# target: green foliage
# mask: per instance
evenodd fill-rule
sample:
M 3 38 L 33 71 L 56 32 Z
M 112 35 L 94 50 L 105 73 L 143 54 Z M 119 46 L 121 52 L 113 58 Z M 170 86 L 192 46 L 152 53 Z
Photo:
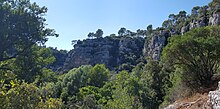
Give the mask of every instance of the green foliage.
M 220 1 L 218 0 L 211 0 L 213 1 L 209 3 L 209 7 L 211 8 L 212 12 L 219 12 L 220 10 Z
M 124 36 L 125 35 L 127 30 L 125 29 L 127 28 L 122 27 L 124 28 L 120 28 L 119 32 L 118 30 L 118 35 L 120 36 Z
M 141 36 L 141 37 L 148 35 L 148 34 L 151 30 L 150 29 L 153 29 L 150 27 L 150 25 L 148 26 L 147 31 L 146 30 L 140 30 L 139 28 L 136 32 L 136 35 Z M 152 26 L 152 25 L 151 26 Z M 149 31 L 148 31 L 149 30 Z
M 108 62 L 114 64 L 119 63 L 120 67 L 114 68 L 120 73 L 111 72 L 102 64 L 98 64 L 93 67 L 89 65 L 82 66 L 71 70 L 65 74 L 58 74 L 52 71 L 60 71 L 67 56 L 67 51 L 41 47 L 47 40 L 47 36 L 56 36 L 55 31 L 46 27 L 44 15 L 47 11 L 46 7 L 39 7 L 36 3 L 32 3 L 28 0 L 1 0 L 0 15 L 0 67 L 0 108 L 10 108 L 15 109 L 19 108 L 54 109 L 66 108 L 95 109 L 103 108 L 110 109 L 158 109 L 160 104 L 165 105 L 190 94 L 192 88 L 197 89 L 201 87 L 209 87 L 213 82 L 211 78 L 215 74 L 220 70 L 220 40 L 220 27 L 207 27 L 192 30 L 182 36 L 175 36 L 170 38 L 168 45 L 164 48 L 162 62 L 142 59 L 142 52 L 144 44 L 144 38 L 138 36 L 147 36 L 147 41 L 152 36 L 164 33 L 166 38 L 173 34 L 180 34 L 183 27 L 189 28 L 190 24 L 198 21 L 205 24 L 199 24 L 199 26 L 204 26 L 208 24 L 208 17 L 213 13 L 220 12 L 219 8 L 220 4 L 218 0 L 213 0 L 209 5 L 212 10 L 210 11 L 207 6 L 193 8 L 191 17 L 185 11 L 181 11 L 177 14 L 170 14 L 168 20 L 163 22 L 162 28 L 153 29 L 152 25 L 147 26 L 147 30 L 142 30 L 138 29 L 136 33 L 122 27 L 118 32 L 118 36 L 111 34 L 106 41 L 112 41 L 116 46 L 120 45 L 120 49 L 112 54 L 120 56 L 120 62 Z M 95 33 L 91 32 L 88 35 L 89 38 L 97 38 L 98 41 L 102 39 L 103 33 L 102 29 L 98 29 Z M 83 41 L 76 40 L 72 43 L 85 45 Z
M 170 41 L 168 45 L 164 48 L 163 53 L 163 60 L 168 64 L 172 66 L 177 66 L 183 70 L 184 70 L 182 77 L 183 81 L 187 83 L 189 87 L 196 89 L 200 87 L 209 87 L 212 82 L 211 78 L 216 72 L 219 67 L 220 57 L 220 49 L 215 47 L 220 46 L 220 37 L 219 33 L 220 29 L 219 27 L 203 27 L 205 28 L 201 28 L 195 29 L 187 33 L 183 36 L 177 36 L 170 38 Z M 191 75 L 190 77 L 187 75 Z
M 99 88 L 94 86 L 86 86 L 88 87 L 83 87 L 79 89 L 78 98 L 79 100 L 86 97 L 88 95 L 95 95 L 93 96 L 97 99 L 100 99 L 101 97 L 100 93 L 99 92 Z
M 167 87 L 167 84 L 169 84 L 169 75 L 164 69 L 163 71 L 163 66 L 160 65 L 158 61 L 156 61 L 150 60 L 142 69 L 140 74 L 137 75 L 141 75 L 140 77 L 140 81 L 142 85 L 142 90 L 140 91 L 140 95 L 142 100 L 143 106 L 149 108 L 159 108 L 159 106 L 163 101 L 164 100 L 163 97 L 165 96 Z
M 94 67 L 90 66 L 82 66 L 78 68 L 75 68 L 71 70 L 66 74 L 63 77 L 63 78 L 53 85 L 52 92 L 56 97 L 60 97 L 65 103 L 67 107 L 83 106 L 84 100 L 87 99 L 88 96 L 94 96 L 97 101 L 102 98 L 102 92 L 104 95 L 103 96 L 107 96 L 105 89 L 102 89 L 101 93 L 100 91 L 99 93 L 99 88 L 103 87 L 108 80 L 109 80 L 110 74 L 109 70 L 104 67 L 106 66 L 102 65 L 95 65 Z M 105 102 L 105 98 L 101 101 Z
M 101 38 L 103 34 L 103 33 L 102 29 L 98 29 L 95 34 L 96 39 L 97 38 Z
M 61 99 L 53 98 L 48 98 L 50 99 L 46 99 L 48 100 L 44 102 L 40 102 L 36 108 L 39 109 L 61 109 L 63 107 L 63 103 L 62 103 Z
M 89 76 L 88 80 L 88 84 L 94 86 L 98 87 L 102 87 L 105 83 L 110 77 L 110 73 L 108 69 L 107 70 L 104 64 L 99 65 L 98 63 L 97 65 L 96 65 L 92 68 L 90 73 L 87 75 Z
M 112 100 L 112 91 L 114 90 L 114 86 L 112 82 L 109 82 L 107 83 L 101 88 L 100 88 L 93 86 L 86 86 L 79 89 L 80 90 L 79 93 L 75 94 L 77 95 L 77 102 L 76 104 L 80 107 L 82 108 L 86 106 L 87 107 L 97 107 L 95 108 L 107 106 L 106 105 L 109 100 Z M 90 105 L 88 106 L 88 102 Z M 92 104 L 94 105 L 91 105 Z
M 0 99 L 1 105 L 0 103 L 0 108 L 4 109 L 7 108 L 17 109 L 18 108 L 37 108 L 46 109 L 54 109 L 61 108 L 62 104 L 62 102 L 58 99 L 51 98 L 47 96 L 47 97 L 42 98 L 41 93 L 38 87 L 37 87 L 33 84 L 29 84 L 22 82 L 20 83 L 19 81 L 13 80 L 15 81 L 10 81 L 10 83 L 9 84 L 5 84 L 0 87 Z
M 32 84 L 27 84 L 25 83 L 21 85 L 18 85 L 20 84 L 13 81 L 12 80 L 8 86 L 11 87 L 10 90 L 7 91 L 6 86 L 2 87 L 1 90 L 2 88 L 1 94 L 1 98 L 4 98 L 2 102 L 1 100 L 1 108 L 7 108 L 5 107 L 12 108 L 33 108 L 37 106 L 40 101 L 40 97 L 38 92 L 37 91 L 37 87 Z M 33 100 L 29 99 L 32 98 Z
M 152 25 L 148 25 L 147 28 L 147 35 L 151 35 L 152 32 L 153 34 L 153 26 Z
M 112 100 L 109 100 L 105 106 L 105 108 L 110 109 L 108 108 L 115 109 L 122 109 L 124 108 L 131 109 L 135 108 L 136 109 L 142 108 L 142 105 L 140 101 L 137 96 L 135 96 L 133 95 L 137 93 L 135 89 L 136 87 L 138 90 L 138 85 L 137 85 L 135 80 L 129 79 L 129 75 L 128 72 L 124 71 L 121 71 L 116 77 L 116 78 L 113 83 L 114 83 L 114 88 L 115 88 L 112 92 Z
M 68 97 L 72 97 L 74 95 L 79 92 L 79 88 L 84 87 L 82 86 L 86 86 L 88 79 L 88 74 L 92 68 L 92 66 L 81 66 L 81 67 L 70 70 L 67 74 L 66 73 L 62 81 L 61 82 L 61 87 L 60 87 L 62 91 L 62 93 L 60 95 L 61 98 L 65 101 L 69 100 L 68 99 Z
M 0 14 L 0 37 L 1 42 L 0 45 L 1 46 L 0 53 L 0 61 L 3 61 L 14 58 L 22 53 L 33 45 L 36 44 L 44 44 L 47 40 L 47 36 L 52 36 L 56 35 L 52 29 L 49 29 L 45 27 L 45 19 L 43 16 L 47 11 L 46 7 L 40 7 L 36 4 L 35 3 L 31 4 L 29 0 L 11 0 L 9 1 L 1 1 Z
M 77 104 L 82 108 L 97 108 L 98 106 L 97 100 L 98 102 L 99 98 L 100 100 L 102 96 L 101 95 L 99 92 L 99 88 L 94 86 L 85 86 L 87 87 L 83 87 L 78 90 L 80 90 L 78 94 L 77 95 Z
M 182 79 L 182 75 L 184 71 L 180 68 L 176 68 L 174 72 L 170 73 L 170 81 L 172 85 L 172 87 L 168 87 L 167 89 L 166 96 L 164 98 L 164 102 L 159 106 L 163 107 L 168 105 L 176 101 L 177 100 L 182 99 L 186 97 L 190 97 L 188 96 L 192 95 L 192 90 L 188 87 L 186 85 L 182 80 L 181 77 Z
M 162 27 L 171 31 L 171 33 L 176 34 L 180 34 L 181 30 L 182 27 L 187 25 L 185 25 L 185 24 L 188 18 L 187 13 L 184 11 L 180 11 L 179 13 L 175 15 L 176 14 L 170 14 L 168 20 L 165 20 L 162 25 Z
M 95 38 L 95 34 L 92 32 L 90 32 L 87 36 L 89 37 L 87 38 L 92 38 L 92 40 L 94 36 Z
M 45 67 L 51 63 L 55 61 L 55 59 L 52 54 L 50 50 L 47 48 L 42 48 L 35 45 L 30 48 L 31 49 L 26 49 L 21 55 L 17 56 L 17 57 L 14 63 L 14 67 L 13 71 L 17 76 L 18 79 L 20 79 L 24 80 L 28 82 L 33 82 L 36 77 L 39 76 L 46 75 L 42 73 L 47 73 L 48 75 L 48 71 Z
M 80 107 L 78 108 L 83 109 L 99 109 L 100 107 L 96 104 L 96 100 L 94 96 L 92 95 L 88 95 L 84 98 L 83 103 L 84 104 Z
M 99 88 L 99 93 L 101 94 L 101 98 L 98 100 L 98 104 L 102 106 L 106 105 L 108 101 L 112 99 L 112 96 L 113 92 L 112 92 L 115 88 L 114 83 L 111 81 L 107 82 L 106 83 L 102 88 Z
M 107 109 L 125 109 L 123 108 L 130 109 L 141 109 L 142 107 L 139 101 L 135 99 L 135 97 L 128 94 L 125 89 L 122 89 L 122 87 L 117 87 L 117 89 L 113 91 L 113 100 L 109 100 L 106 106 L 104 107 Z
M 95 38 L 102 38 L 103 34 L 103 30 L 101 29 L 99 29 L 94 33 L 95 32 L 91 32 L 87 35 L 89 39 L 90 38 L 92 39 Z
M 17 79 L 22 79 L 28 82 L 33 82 L 36 76 L 41 74 L 43 68 L 50 63 L 53 62 L 54 58 L 50 53 L 49 49 L 39 47 L 36 45 L 43 45 L 47 40 L 47 36 L 57 36 L 53 30 L 45 27 L 46 26 L 45 21 L 44 15 L 47 11 L 46 7 L 40 7 L 35 3 L 31 4 L 29 0 L 12 0 L 8 1 L 4 0 L 5 1 L 1 1 L 0 14 L 0 41 L 1 39 L 0 47 L 1 45 L 0 52 L 0 68 L 4 72 L 11 72 L 17 75 Z
M 68 52 L 65 50 L 57 50 L 57 48 L 55 48 L 49 47 L 50 50 L 52 54 L 55 58 L 55 61 L 48 66 L 47 68 L 49 68 L 53 70 L 54 71 L 58 71 L 59 73 L 62 69 L 62 67 L 63 67 L 67 57 Z M 77 39 L 75 43 L 79 42 L 78 41 Z M 72 42 L 73 44 L 73 41 Z
M 119 71 L 125 70 L 130 71 L 135 67 L 138 62 L 139 64 L 140 59 L 142 55 L 142 52 L 144 44 L 144 39 L 141 37 L 123 37 L 123 39 L 122 37 L 120 41 L 121 43 L 121 47 L 118 49 L 121 49 L 119 53 L 120 60 L 119 63 L 120 66 L 118 68 Z
M 134 66 L 129 63 L 123 63 L 123 64 L 119 66 L 118 70 L 121 71 L 125 70 L 130 71 L 132 69 L 133 69 Z
M 57 82 L 58 76 L 59 76 L 55 71 L 54 73 L 51 69 L 43 68 L 41 72 L 43 73 L 41 75 L 37 75 L 35 80 L 34 83 L 38 85 L 43 84 L 49 82 Z
M 46 82 L 52 82 L 56 81 L 55 74 L 50 70 L 45 67 L 50 64 L 55 60 L 49 49 L 38 46 L 43 45 L 47 40 L 47 36 L 58 36 L 54 30 L 45 27 L 46 25 L 44 16 L 47 11 L 47 7 L 39 7 L 36 3 L 32 3 L 28 0 L 4 0 L 0 2 L 1 5 L 0 10 L 0 41 L 1 39 L 0 48 L 0 97 L 0 108 L 4 109 L 7 108 L 17 109 L 17 108 L 56 109 L 61 108 L 62 104 L 61 100 L 58 98 L 51 98 L 51 94 L 45 92 L 50 92 L 47 88 L 41 89 L 31 83 L 30 84 L 16 80 L 15 79 L 23 80 L 27 82 L 32 82 L 34 81 L 38 84 L 42 84 Z

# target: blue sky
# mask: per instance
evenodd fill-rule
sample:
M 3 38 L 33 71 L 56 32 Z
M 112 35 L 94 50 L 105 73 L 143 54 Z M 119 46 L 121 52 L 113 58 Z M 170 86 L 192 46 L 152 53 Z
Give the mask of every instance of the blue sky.
M 49 38 L 49 41 L 45 44 L 48 46 L 56 47 L 59 49 L 64 49 L 68 50 L 72 49 L 71 40 L 86 39 L 89 32 L 94 32 L 99 28 L 104 31 L 104 36 L 114 33 L 116 34 L 118 30 L 122 27 L 124 27 L 132 31 L 136 31 L 138 29 L 146 29 L 147 25 L 152 24 L 154 28 L 161 26 L 162 22 L 167 19 L 168 15 L 173 13 L 176 14 L 181 10 L 185 10 L 189 14 L 191 11 L 192 7 L 196 6 L 200 6 L 207 5 L 212 0 L 30 0 L 36 3 L 41 6 L 45 6 L 48 8 L 48 12 L 45 17 L 47 19 L 46 23 L 49 25 L 47 27 L 55 29 L 59 36 L 58 38 Z

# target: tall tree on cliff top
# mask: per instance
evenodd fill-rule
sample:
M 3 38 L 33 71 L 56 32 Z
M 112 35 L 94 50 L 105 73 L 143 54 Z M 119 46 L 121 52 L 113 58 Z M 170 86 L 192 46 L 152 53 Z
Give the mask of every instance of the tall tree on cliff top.
M 95 36 L 96 35 L 92 32 L 91 32 L 87 35 L 89 39 L 90 37 L 92 40 Z
M 103 35 L 103 30 L 102 29 L 98 29 L 95 34 L 96 39 L 97 38 L 101 38 Z
M 121 36 L 127 35 L 126 34 L 127 31 L 126 28 L 123 27 L 119 29 L 121 30 L 118 31 L 118 35 Z

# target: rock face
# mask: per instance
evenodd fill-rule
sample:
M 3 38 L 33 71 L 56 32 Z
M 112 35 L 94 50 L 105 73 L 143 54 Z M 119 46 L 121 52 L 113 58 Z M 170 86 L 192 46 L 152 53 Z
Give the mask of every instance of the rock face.
M 220 25 L 220 12 L 217 12 L 213 14 L 209 19 L 209 25 Z
M 202 18 L 201 18 L 198 20 L 192 20 L 192 23 L 191 21 L 189 27 L 188 32 L 190 29 L 203 27 L 208 25 L 208 23 L 204 17 Z
M 78 67 L 82 65 L 87 65 L 104 64 L 110 68 L 115 66 L 117 65 L 118 51 L 118 42 L 107 38 L 102 38 L 104 39 L 89 39 L 81 41 L 78 41 L 73 50 L 71 50 L 68 54 L 68 56 L 64 65 L 64 69 L 67 70 L 69 70 L 73 68 Z
M 173 35 L 182 35 L 192 29 L 197 28 L 198 28 L 210 25 L 220 25 L 220 12 L 216 12 L 211 15 L 211 16 L 207 14 L 208 8 L 203 8 L 203 10 L 204 12 L 199 14 L 198 16 L 194 18 L 189 18 L 190 22 L 185 22 L 184 26 L 181 27 L 180 30 L 174 30 L 170 29 L 170 30 L 166 28 L 155 33 L 151 35 L 151 37 L 145 42 L 144 49 L 144 55 L 150 57 L 155 60 L 159 60 L 160 58 L 161 52 L 164 46 L 166 46 L 167 42 L 167 39 Z
M 107 68 L 112 69 L 124 63 L 125 62 L 130 62 L 135 59 L 135 60 L 141 56 L 144 42 L 144 39 L 140 37 L 133 37 L 135 38 L 129 37 L 122 37 L 118 38 L 104 37 L 106 38 L 91 39 L 87 39 L 82 41 L 78 41 L 73 50 L 72 50 L 68 53 L 68 57 L 64 65 L 64 70 L 67 71 L 73 68 L 78 67 L 82 65 L 90 65 L 101 64 L 105 64 Z M 130 59 L 129 61 L 130 57 L 134 57 L 131 60 Z
M 163 47 L 167 44 L 167 40 L 169 36 L 170 37 L 171 35 L 169 31 L 165 31 L 161 30 L 159 33 L 153 34 L 151 38 L 148 40 L 146 40 L 144 47 L 144 55 L 149 57 L 153 59 L 154 60 L 159 60 L 160 58 Z
M 190 24 L 187 25 L 182 27 L 181 30 L 181 35 L 182 35 L 188 31 L 190 30 Z
M 119 59 L 118 61 L 119 65 L 124 64 L 122 63 L 133 62 L 130 64 L 135 64 L 134 61 L 135 61 L 142 56 L 143 53 L 142 52 L 144 43 L 144 39 L 141 37 L 134 37 L 136 38 L 128 37 L 122 37 L 119 42 Z
M 140 29 L 137 33 L 131 32 L 126 32 L 130 34 L 121 35 L 113 37 L 109 37 L 94 39 L 87 39 L 82 41 L 78 41 L 78 42 L 74 47 L 74 49 L 69 52 L 66 60 L 64 64 L 63 70 L 69 70 L 75 67 L 78 67 L 82 65 L 86 65 L 105 64 L 107 68 L 114 69 L 120 65 L 131 66 L 135 66 L 137 62 L 136 62 L 140 57 L 145 56 L 152 58 L 154 60 L 160 60 L 161 53 L 164 46 L 166 46 L 168 42 L 168 38 L 174 35 L 182 35 L 193 28 L 197 28 L 206 26 L 211 25 L 220 25 L 220 12 L 216 12 L 212 14 L 213 15 L 208 14 L 209 9 L 206 5 L 205 7 L 201 7 L 197 10 L 196 14 L 194 13 L 190 18 L 190 16 L 180 17 L 181 23 L 174 23 L 170 29 L 169 26 L 153 30 L 150 32 L 146 30 L 141 31 Z M 145 39 L 142 37 L 137 37 L 140 33 L 144 36 L 146 36 Z M 175 19 L 179 22 L 178 19 Z
M 209 98 L 207 102 L 207 103 L 211 108 L 212 109 L 220 109 L 220 82 L 218 82 L 218 89 L 214 91 L 210 91 L 208 95 L 208 99 Z

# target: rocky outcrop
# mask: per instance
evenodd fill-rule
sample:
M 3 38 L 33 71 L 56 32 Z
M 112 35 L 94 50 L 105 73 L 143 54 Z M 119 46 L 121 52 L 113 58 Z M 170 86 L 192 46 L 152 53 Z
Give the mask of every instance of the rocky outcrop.
M 185 22 L 173 25 L 173 27 L 174 27 L 178 28 L 179 26 L 182 28 L 178 29 L 168 28 L 164 28 L 158 32 L 154 33 L 150 36 L 145 43 L 144 50 L 144 55 L 149 57 L 155 60 L 159 60 L 160 58 L 161 52 L 163 48 L 167 43 L 168 36 L 169 37 L 175 35 L 182 35 L 192 29 L 197 28 L 198 28 L 210 25 L 220 25 L 220 12 L 216 12 L 211 15 L 211 16 L 208 14 L 209 8 L 206 6 L 202 7 L 199 8 L 200 12 L 195 16 L 194 14 L 194 17 L 186 17 L 187 21 L 186 19 Z M 185 25 L 181 27 L 182 24 Z M 149 37 L 148 35 L 147 37 Z M 166 30 L 168 31 L 165 31 Z
M 212 109 L 220 109 L 220 82 L 218 82 L 218 89 L 214 91 L 210 91 L 208 95 L 208 99 L 207 103 L 211 108 Z
M 196 13 L 191 16 L 184 16 L 183 12 L 176 15 L 178 19 L 174 19 L 173 18 L 174 22 L 168 23 L 173 20 L 167 20 L 167 26 L 163 26 L 162 28 L 158 28 L 150 32 L 146 30 L 141 31 L 140 29 L 137 33 L 132 32 L 125 29 L 127 31 L 121 31 L 127 34 L 122 34 L 118 36 L 113 35 L 113 37 L 109 37 L 94 39 L 87 39 L 82 41 L 78 41 L 78 43 L 74 47 L 74 49 L 69 52 L 63 68 L 64 70 L 68 70 L 82 65 L 86 65 L 105 64 L 107 68 L 113 69 L 122 65 L 135 66 L 138 59 L 142 56 L 146 56 L 151 58 L 154 60 L 160 60 L 161 53 L 164 46 L 166 46 L 168 42 L 168 38 L 174 35 L 182 35 L 193 28 L 197 28 L 206 26 L 211 25 L 220 25 L 220 12 L 216 12 L 211 15 L 209 14 L 209 10 L 208 6 L 198 8 Z M 140 35 L 142 37 L 136 37 Z
M 170 38 L 171 34 L 169 31 L 160 30 L 162 31 L 157 32 L 159 33 L 153 34 L 152 34 L 151 38 L 146 40 L 144 47 L 144 55 L 153 59 L 154 60 L 159 60 L 160 58 L 163 47 L 167 44 L 167 40 L 169 36 Z
M 119 42 L 119 61 L 118 59 L 119 65 L 120 65 L 124 63 L 126 63 L 133 62 L 130 64 L 135 64 L 135 61 L 142 56 L 143 53 L 142 52 L 144 45 L 143 47 L 144 43 L 144 39 L 141 37 L 122 37 Z
M 68 53 L 68 57 L 66 60 L 64 67 L 64 71 L 67 71 L 73 68 L 78 67 L 82 65 L 90 65 L 101 64 L 105 64 L 107 68 L 112 69 L 116 68 L 117 67 L 126 62 L 126 63 L 137 64 L 132 62 L 138 59 L 142 54 L 143 45 L 144 43 L 144 39 L 140 37 L 120 37 L 116 38 L 108 37 L 104 37 L 106 38 L 91 39 L 87 39 L 82 41 L 78 41 L 73 50 L 72 50 Z
M 208 25 L 208 22 L 205 17 L 208 17 L 206 16 L 204 17 L 197 19 L 199 20 L 194 19 L 190 22 L 188 32 L 190 29 L 203 27 Z M 185 32 L 187 32 L 186 30 Z M 184 28 L 184 27 L 183 26 L 183 28 Z
M 181 35 L 182 35 L 188 31 L 190 30 L 190 24 L 187 25 L 182 27 L 181 30 Z
M 111 68 L 117 65 L 118 51 L 118 44 L 117 40 L 112 40 L 108 38 L 100 38 L 98 39 L 87 39 L 82 41 L 78 41 L 77 44 L 74 45 L 74 49 L 69 52 L 63 69 L 65 70 L 69 70 L 73 68 L 78 67 L 82 65 L 91 65 L 100 64 L 104 64 L 108 67 Z
M 220 12 L 215 12 L 217 13 L 213 13 L 213 14 L 209 19 L 209 25 L 220 25 Z

